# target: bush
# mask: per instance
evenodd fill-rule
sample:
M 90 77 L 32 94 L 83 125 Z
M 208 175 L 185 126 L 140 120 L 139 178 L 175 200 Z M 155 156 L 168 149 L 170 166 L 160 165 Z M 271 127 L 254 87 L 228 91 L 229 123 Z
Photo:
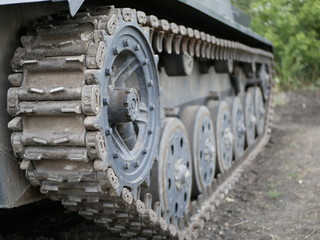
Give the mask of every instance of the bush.
M 253 30 L 269 39 L 274 44 L 274 52 L 276 64 L 276 70 L 280 79 L 280 87 L 284 89 L 294 89 L 309 85 L 318 85 L 320 78 L 320 0 L 233 0 L 234 4 L 241 8 L 251 17 L 252 21 L 251 26 Z

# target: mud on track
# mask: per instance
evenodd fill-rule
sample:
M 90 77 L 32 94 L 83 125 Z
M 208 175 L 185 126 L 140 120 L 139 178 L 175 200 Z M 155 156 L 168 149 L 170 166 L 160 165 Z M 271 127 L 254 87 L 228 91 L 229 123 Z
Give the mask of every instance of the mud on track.
M 201 235 L 201 239 L 248 239 L 257 240 L 294 239 L 298 240 L 305 239 L 320 240 L 320 111 L 320 92 L 304 92 L 289 93 L 276 98 L 275 102 L 283 104 L 276 107 L 275 125 L 270 142 L 264 150 L 244 174 L 240 181 L 230 193 L 227 198 L 214 213 L 211 221 L 207 223 Z M 98 227 L 74 213 L 66 210 L 58 203 L 46 200 L 39 203 L 12 210 L 0 210 L 0 240 L 5 239 L 20 240 L 33 239 L 43 240 L 52 239 L 117 239 L 103 228 Z

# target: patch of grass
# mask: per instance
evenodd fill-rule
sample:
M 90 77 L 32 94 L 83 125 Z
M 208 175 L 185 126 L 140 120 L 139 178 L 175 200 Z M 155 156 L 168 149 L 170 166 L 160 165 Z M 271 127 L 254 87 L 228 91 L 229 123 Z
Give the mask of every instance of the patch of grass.
M 275 189 L 270 189 L 269 188 L 268 193 L 271 198 L 277 198 L 281 196 L 282 194 L 283 193 Z
M 296 179 L 300 177 L 300 174 L 295 172 L 291 172 L 293 173 L 289 173 L 289 177 L 293 178 L 297 178 Z
M 268 194 L 270 197 L 275 199 L 281 196 L 282 194 L 282 192 L 276 189 L 273 183 L 271 182 L 269 182 L 268 185 Z
M 299 145 L 295 143 L 291 143 L 289 146 L 290 149 L 298 149 Z
M 285 93 L 283 92 L 279 93 L 274 96 L 274 102 L 275 106 L 280 106 L 285 105 L 288 101 L 288 100 Z

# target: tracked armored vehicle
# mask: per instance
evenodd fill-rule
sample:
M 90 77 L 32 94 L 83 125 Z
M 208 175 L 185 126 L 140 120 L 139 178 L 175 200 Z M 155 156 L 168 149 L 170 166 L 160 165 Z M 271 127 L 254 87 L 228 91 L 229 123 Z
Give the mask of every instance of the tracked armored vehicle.
M 85 2 L 68 0 L 60 3 L 25 3 L 41 1 L 2 1 L 0 8 L 2 47 L 0 52 L 1 70 L 1 130 L 0 207 L 5 208 L 15 207 L 46 197 L 60 201 L 67 208 L 76 211 L 122 237 L 142 239 L 189 239 L 195 238 L 216 207 L 239 178 L 242 171 L 258 153 L 269 139 L 272 115 L 271 81 L 273 60 L 271 43 L 234 21 L 230 1 L 180 0 L 155 2 L 151 1 L 89 1 Z

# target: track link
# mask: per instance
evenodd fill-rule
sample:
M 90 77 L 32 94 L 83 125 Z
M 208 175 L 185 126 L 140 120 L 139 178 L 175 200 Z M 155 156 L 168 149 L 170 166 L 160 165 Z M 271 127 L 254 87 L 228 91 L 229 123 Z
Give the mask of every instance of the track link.
M 152 196 L 149 192 L 140 198 L 139 186 L 134 192 L 131 188 L 119 185 L 119 177 L 111 167 L 103 164 L 101 160 L 106 153 L 105 145 L 101 131 L 96 125 L 96 118 L 101 109 L 99 71 L 102 67 L 105 50 L 103 39 L 112 36 L 120 21 L 136 21 L 144 32 L 148 32 L 155 54 L 161 52 L 190 55 L 203 60 L 235 61 L 248 63 L 255 62 L 271 64 L 273 57 L 271 53 L 239 43 L 217 38 L 208 34 L 147 15 L 142 12 L 127 8 L 121 9 L 107 7 L 77 14 L 72 20 L 68 15 L 62 14 L 44 20 L 35 29 L 36 33 L 21 38 L 23 47 L 17 49 L 11 64 L 16 73 L 8 77 L 14 87 L 8 90 L 8 112 L 15 117 L 8 125 L 14 131 L 12 135 L 12 144 L 15 155 L 22 160 L 20 164 L 21 169 L 26 170 L 26 175 L 32 184 L 40 187 L 40 191 L 52 199 L 61 201 L 66 208 L 77 211 L 84 217 L 91 219 L 123 237 L 138 239 L 196 239 L 199 232 L 212 213 L 239 178 L 246 165 L 251 162 L 267 142 L 270 136 L 273 112 L 272 95 L 268 98 L 266 126 L 264 133 L 246 150 L 241 158 L 233 162 L 232 167 L 216 178 L 212 186 L 208 188 L 193 201 L 182 219 L 178 222 L 171 221 L 170 216 L 162 215 L 159 201 L 152 206 Z M 147 177 L 144 181 L 149 182 Z

